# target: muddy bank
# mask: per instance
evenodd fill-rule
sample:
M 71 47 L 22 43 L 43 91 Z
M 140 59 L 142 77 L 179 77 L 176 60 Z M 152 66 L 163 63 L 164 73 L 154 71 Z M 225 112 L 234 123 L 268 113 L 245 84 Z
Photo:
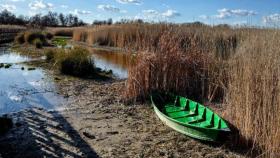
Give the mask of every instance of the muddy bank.
M 155 115 L 150 105 L 124 105 L 121 101 L 121 93 L 126 81 L 107 81 L 105 82 L 73 78 L 69 80 L 67 76 L 59 76 L 59 80 L 57 83 L 61 93 L 65 96 L 71 98 L 72 102 L 68 104 L 66 109 L 59 111 L 46 111 L 42 109 L 36 109 L 26 110 L 19 113 L 11 114 L 17 125 L 4 137 L 0 137 L 0 152 L 3 157 L 100 157 L 244 157 L 239 154 L 229 149 L 222 145 L 216 146 L 205 144 L 189 138 L 172 130 L 163 124 Z
M 53 111 L 47 111 L 42 108 L 34 108 L 15 113 L 10 113 L 9 117 L 13 118 L 14 126 L 6 135 L 0 137 L 0 157 L 7 158 L 13 157 L 17 158 L 58 157 L 109 157 L 107 158 L 116 157 L 244 157 L 244 153 L 238 150 L 229 148 L 226 144 L 218 145 L 203 143 L 185 136 L 173 130 L 166 126 L 156 117 L 151 106 L 142 104 L 127 105 L 123 104 L 121 96 L 125 85 L 125 80 L 118 80 L 114 79 L 104 80 L 83 79 L 62 75 L 51 65 L 42 60 L 38 60 L 26 63 L 43 69 L 54 79 L 56 87 L 60 95 L 69 100 L 64 108 Z

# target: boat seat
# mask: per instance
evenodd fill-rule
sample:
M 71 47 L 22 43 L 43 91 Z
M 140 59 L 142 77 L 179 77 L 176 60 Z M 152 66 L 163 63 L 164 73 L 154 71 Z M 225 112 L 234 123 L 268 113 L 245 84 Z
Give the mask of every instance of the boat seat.
M 202 122 L 194 123 L 190 123 L 193 125 L 202 127 L 207 128 L 212 128 L 213 127 L 213 123 L 212 125 L 209 121 L 204 121 Z
M 190 124 L 200 123 L 206 120 L 200 117 L 198 117 L 192 120 L 187 122 L 189 124 Z
M 166 113 L 167 113 L 177 112 L 182 111 L 186 109 L 184 107 L 172 106 L 167 105 L 166 107 L 165 105 L 165 109 Z
M 221 119 L 219 117 L 217 125 L 216 125 L 212 128 L 219 129 L 221 128 Z
M 193 117 L 188 120 L 191 120 L 187 122 L 190 124 L 199 123 L 205 121 L 206 119 L 206 108 L 203 108 L 202 115 L 191 116 Z M 197 108 L 198 110 L 198 105 Z M 197 109 L 196 111 L 198 111 Z
M 194 115 L 195 114 L 189 111 L 182 110 L 180 111 L 167 113 L 168 116 L 174 119 L 185 117 L 192 116 L 190 115 Z

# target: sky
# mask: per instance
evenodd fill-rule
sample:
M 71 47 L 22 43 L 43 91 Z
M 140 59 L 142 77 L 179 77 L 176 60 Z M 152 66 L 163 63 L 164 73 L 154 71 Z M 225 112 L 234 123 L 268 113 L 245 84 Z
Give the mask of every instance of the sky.
M 86 22 L 91 23 L 95 20 L 103 20 L 111 18 L 115 21 L 122 19 L 142 19 L 146 21 L 155 21 L 153 22 L 164 21 L 178 23 L 183 23 L 187 22 L 200 21 L 209 24 L 217 24 L 224 23 L 232 25 L 255 25 L 259 26 L 274 25 L 280 24 L 280 0 L 0 0 L 0 11 L 6 9 L 17 15 L 22 15 L 31 16 L 40 13 L 44 14 L 50 11 L 67 14 L 70 13 L 77 15 Z

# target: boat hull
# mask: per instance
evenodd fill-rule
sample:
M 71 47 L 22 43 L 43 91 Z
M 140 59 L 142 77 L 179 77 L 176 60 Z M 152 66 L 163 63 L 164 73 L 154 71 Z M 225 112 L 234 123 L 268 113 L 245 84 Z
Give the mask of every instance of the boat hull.
M 216 141 L 218 136 L 218 132 L 216 131 L 207 131 L 199 129 L 200 128 L 189 127 L 182 125 L 171 120 L 159 111 L 156 106 L 154 106 L 154 110 L 157 115 L 161 121 L 165 124 L 178 132 L 179 132 L 190 137 L 201 140 L 210 141 Z
M 198 127 L 174 121 L 173 119 L 169 117 L 165 114 L 159 110 L 159 108 L 155 105 L 153 101 L 152 102 L 152 103 L 154 110 L 156 114 L 163 123 L 175 130 L 183 134 L 193 138 L 205 141 L 210 141 L 214 142 L 227 139 L 226 138 L 226 137 L 230 131 L 229 129 L 222 129 L 204 128 Z

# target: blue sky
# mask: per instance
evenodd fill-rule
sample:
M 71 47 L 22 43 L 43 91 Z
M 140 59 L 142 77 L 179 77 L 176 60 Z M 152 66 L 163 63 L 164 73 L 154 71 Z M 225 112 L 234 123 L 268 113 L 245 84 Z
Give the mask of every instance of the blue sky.
M 123 18 L 130 19 L 135 19 L 140 18 L 149 21 L 165 21 L 181 23 L 185 22 L 200 21 L 210 24 L 217 24 L 222 23 L 235 24 L 266 25 L 276 25 L 280 24 L 280 0 L 0 0 L 0 10 L 7 9 L 20 16 L 21 14 L 30 16 L 39 13 L 45 13 L 51 11 L 76 14 L 85 21 L 90 23 L 94 20 L 101 20 L 111 18 L 115 21 Z

